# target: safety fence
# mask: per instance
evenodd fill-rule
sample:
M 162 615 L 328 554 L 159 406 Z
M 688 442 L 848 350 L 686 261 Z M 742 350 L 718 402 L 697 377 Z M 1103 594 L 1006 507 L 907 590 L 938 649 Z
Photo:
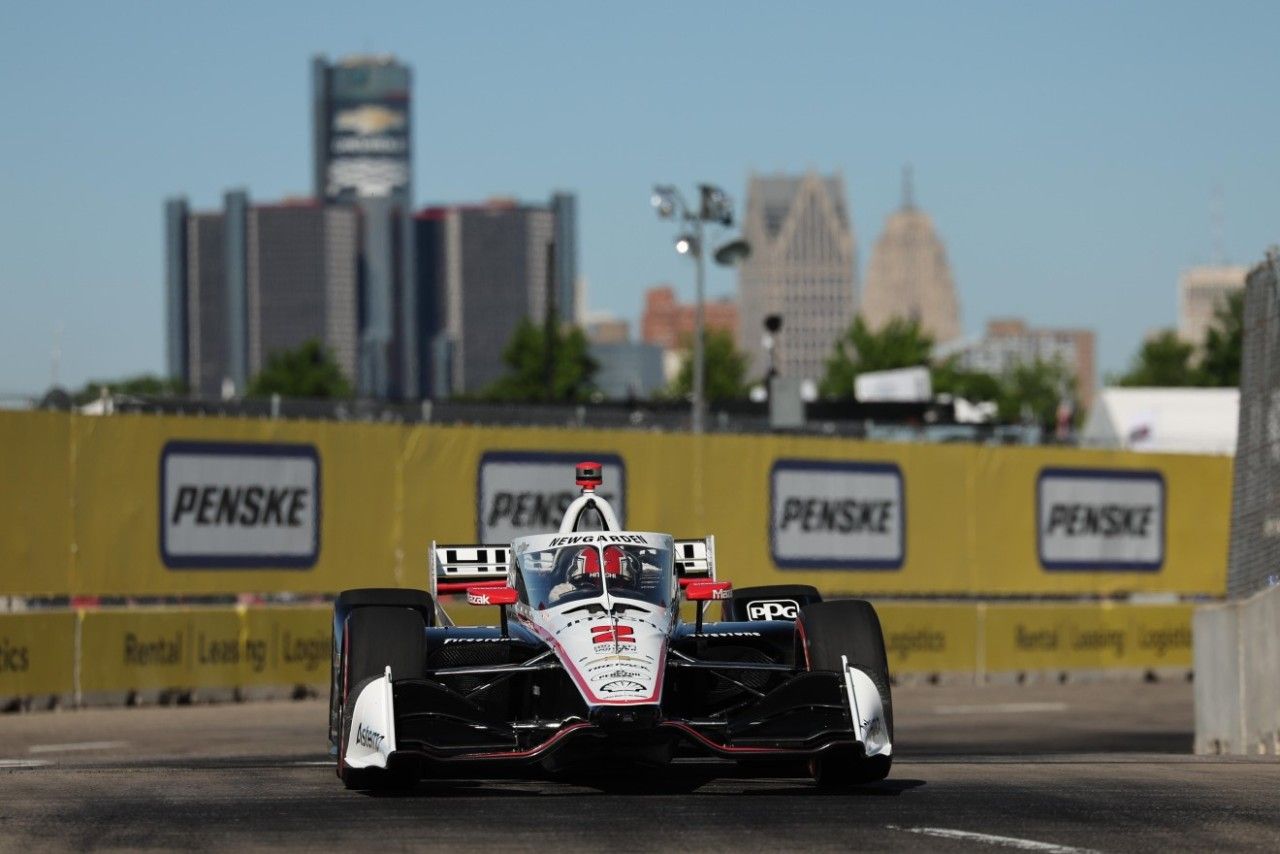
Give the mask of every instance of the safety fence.
M 63 697 L 69 702 L 122 702 L 131 695 L 158 696 L 167 692 L 224 693 L 276 688 L 288 693 L 301 686 L 322 694 L 328 684 L 331 643 L 331 610 L 325 606 L 267 607 L 90 609 L 0 614 L 0 698 Z M 1056 605 L 975 603 L 955 604 L 883 602 L 878 602 L 892 674 L 899 678 L 951 674 L 979 680 L 993 675 L 1035 672 L 1187 670 L 1191 664 L 1191 609 L 1188 604 L 1142 605 L 1111 603 Z M 472 623 L 492 618 L 491 609 L 469 609 Z
M 1116 597 L 1145 592 L 1216 598 L 1225 592 L 1231 465 L 1230 458 L 1040 448 L 880 443 L 795 436 L 705 436 L 641 432 L 397 425 L 126 415 L 101 417 L 31 412 L 0 415 L 0 596 L 181 597 L 244 592 L 326 594 L 358 586 L 424 587 L 429 542 L 505 542 L 514 536 L 553 529 L 573 493 L 572 463 L 589 458 L 603 463 L 604 488 L 629 528 L 715 538 L 719 574 L 737 584 L 809 583 L 828 593 L 905 597 Z

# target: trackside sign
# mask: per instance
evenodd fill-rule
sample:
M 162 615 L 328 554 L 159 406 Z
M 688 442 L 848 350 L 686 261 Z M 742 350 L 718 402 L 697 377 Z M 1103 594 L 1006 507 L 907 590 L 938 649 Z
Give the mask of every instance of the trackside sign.
M 276 568 L 308 569 L 317 562 L 320 544 L 321 494 L 320 458 L 312 445 L 175 441 L 166 444 L 161 455 L 159 487 L 160 525 L 160 549 L 164 565 L 173 569 Z
M 603 484 L 596 492 L 610 503 L 621 525 L 626 526 L 626 467 L 618 455 L 593 452 L 567 453 L 498 451 L 485 453 L 481 459 L 477 476 L 477 541 L 484 543 L 505 543 L 517 537 L 556 532 L 565 510 L 580 493 L 574 479 L 574 465 L 584 461 L 596 461 L 602 464 Z
M 1157 571 L 1163 566 L 1166 519 L 1165 481 L 1158 471 L 1145 471 L 1044 468 L 1037 478 L 1037 537 L 1039 561 L 1045 570 Z
M 770 510 L 770 538 L 773 561 L 780 568 L 833 569 L 899 569 L 904 564 L 906 536 L 904 476 L 896 464 L 783 459 L 776 462 L 771 471 Z

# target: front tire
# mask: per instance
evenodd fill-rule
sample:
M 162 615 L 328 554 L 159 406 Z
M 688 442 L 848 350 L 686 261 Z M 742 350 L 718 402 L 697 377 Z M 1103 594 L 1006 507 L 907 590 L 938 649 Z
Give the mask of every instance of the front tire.
M 337 773 L 348 788 L 359 789 L 408 788 L 417 782 L 417 770 L 409 766 L 395 766 L 385 769 L 354 769 L 345 766 L 344 757 L 350 736 L 355 702 L 360 690 L 371 681 L 383 675 L 389 665 L 394 677 L 409 678 L 420 676 L 424 672 L 426 657 L 425 623 L 420 612 L 412 607 L 382 606 L 367 606 L 354 609 L 346 618 L 343 634 L 341 685 L 341 721 Z
M 847 658 L 848 664 L 868 675 L 880 693 L 887 729 L 891 744 L 894 737 L 892 702 L 887 658 L 880 621 L 872 605 L 864 600 L 836 600 L 809 605 L 801 609 L 798 633 L 802 640 L 802 650 L 810 670 L 842 673 L 842 657 Z M 857 748 L 837 747 L 828 750 L 811 763 L 811 772 L 820 787 L 839 787 L 883 780 L 891 769 L 892 755 L 864 758 Z

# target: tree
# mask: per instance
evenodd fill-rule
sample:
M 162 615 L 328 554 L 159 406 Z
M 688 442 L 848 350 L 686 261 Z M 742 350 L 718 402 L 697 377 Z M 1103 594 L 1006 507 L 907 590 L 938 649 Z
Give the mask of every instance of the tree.
M 265 368 L 250 382 L 247 394 L 251 397 L 263 397 L 278 394 L 286 398 L 309 398 L 318 399 L 351 397 L 352 388 L 331 353 L 318 340 L 309 340 L 296 349 L 278 352 L 271 355 Z
M 854 391 L 854 378 L 861 373 L 928 364 L 933 344 L 932 338 L 923 332 L 917 320 L 893 318 L 878 331 L 872 331 L 859 315 L 844 335 L 837 339 L 834 352 L 828 361 L 825 376 L 820 387 L 822 395 L 829 398 L 852 398 Z
M 483 396 L 492 400 L 527 402 L 538 401 L 575 402 L 587 399 L 593 389 L 592 379 L 599 365 L 590 355 L 588 342 L 582 330 L 576 327 L 555 328 L 549 354 L 546 330 L 526 318 L 520 322 L 503 352 L 503 360 L 508 372 L 483 392 Z M 548 371 L 548 355 L 554 363 Z M 547 383 L 550 374 L 550 391 Z
M 949 394 L 973 402 L 999 401 L 1004 391 L 1000 378 L 988 373 L 963 369 L 957 365 L 956 359 L 952 358 L 934 366 L 931 372 L 932 389 L 935 394 Z
M 1000 419 L 1005 422 L 1032 421 L 1048 428 L 1055 424 L 1060 403 L 1064 400 L 1078 400 L 1074 374 L 1060 359 L 1050 361 L 1039 360 L 1015 366 L 1001 381 L 1001 392 L 998 402 Z
M 1180 340 L 1173 330 L 1163 330 L 1145 341 L 1132 362 L 1129 371 L 1115 379 L 1115 384 L 1121 386 L 1176 387 L 1198 385 L 1197 372 L 1190 366 L 1194 347 Z
M 1239 387 L 1240 379 L 1243 337 L 1244 303 L 1244 290 L 1229 295 L 1225 304 L 1216 308 L 1214 321 L 1207 331 L 1203 347 L 1203 356 L 1198 369 L 1201 385 Z
M 704 387 L 706 400 L 712 402 L 739 399 L 747 396 L 746 376 L 747 370 L 747 357 L 736 349 L 732 335 L 725 330 L 707 330 L 704 342 Z M 670 395 L 685 399 L 692 393 L 693 359 L 690 352 L 685 357 L 670 390 Z
M 79 406 L 99 398 L 104 388 L 108 394 L 119 395 L 130 395 L 155 397 L 184 395 L 187 390 L 185 382 L 180 379 L 163 378 L 155 375 L 146 374 L 115 380 L 91 380 L 72 396 L 74 401 Z

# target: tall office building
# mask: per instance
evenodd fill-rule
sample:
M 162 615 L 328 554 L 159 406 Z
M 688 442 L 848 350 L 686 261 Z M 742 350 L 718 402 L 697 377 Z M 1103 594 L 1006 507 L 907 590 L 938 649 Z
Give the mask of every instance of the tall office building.
M 904 173 L 902 207 L 887 218 L 884 230 L 873 249 L 866 277 L 860 313 L 872 330 L 880 328 L 893 318 L 915 319 L 937 344 L 960 338 L 961 330 L 959 307 L 954 283 L 945 248 L 935 231 L 930 217 L 915 205 L 909 167 Z
M 937 360 L 954 358 L 959 368 L 1001 376 L 1007 375 L 1017 367 L 1038 362 L 1060 362 L 1075 376 L 1077 403 L 1084 408 L 1091 408 L 1096 391 L 1095 368 L 1095 334 L 1091 330 L 1075 328 L 1033 328 L 1017 317 L 988 320 L 985 334 L 980 340 L 955 340 L 936 349 L 934 355 Z
M 244 191 L 233 191 L 225 195 L 223 211 L 191 212 L 183 199 L 166 202 L 167 284 L 169 363 L 172 374 L 184 378 L 193 396 L 218 397 L 228 380 L 239 394 L 275 353 L 296 348 L 309 340 L 319 340 L 331 350 L 344 374 L 353 382 L 357 372 L 359 215 L 353 207 L 307 201 L 253 206 Z
M 856 247 L 842 176 L 800 175 L 750 176 L 743 233 L 753 249 L 739 271 L 741 326 L 740 342 L 750 358 L 752 375 L 763 375 L 768 367 L 763 343 L 763 321 L 769 314 L 781 314 L 784 323 L 776 345 L 777 368 L 784 376 L 821 380 L 836 338 L 847 329 L 854 313 L 856 286 Z
M 1181 340 L 1198 347 L 1203 344 L 1208 331 L 1214 321 L 1216 311 L 1226 304 L 1227 299 L 1231 293 L 1243 290 L 1248 268 L 1234 265 L 1195 266 L 1183 272 L 1178 281 L 1178 335 Z
M 313 114 L 314 196 L 329 202 L 352 201 L 361 212 L 360 333 L 357 386 L 360 394 L 382 398 L 415 398 L 420 384 L 414 230 L 412 212 L 411 69 L 388 56 L 354 56 L 331 64 L 321 56 L 313 61 Z
M 420 395 L 433 398 L 481 391 L 506 373 L 502 354 L 522 318 L 541 324 L 546 320 L 549 303 L 571 297 L 559 288 L 568 281 L 563 271 L 572 264 L 572 250 L 562 252 L 562 242 L 575 243 L 572 221 L 567 227 L 558 217 L 574 210 L 571 195 L 559 193 L 548 205 L 529 205 L 501 199 L 478 205 L 436 206 L 417 213 L 415 239 L 418 262 L 419 289 L 418 324 L 420 329 L 419 360 L 423 367 Z M 563 323 L 573 316 L 556 306 L 556 315 Z

